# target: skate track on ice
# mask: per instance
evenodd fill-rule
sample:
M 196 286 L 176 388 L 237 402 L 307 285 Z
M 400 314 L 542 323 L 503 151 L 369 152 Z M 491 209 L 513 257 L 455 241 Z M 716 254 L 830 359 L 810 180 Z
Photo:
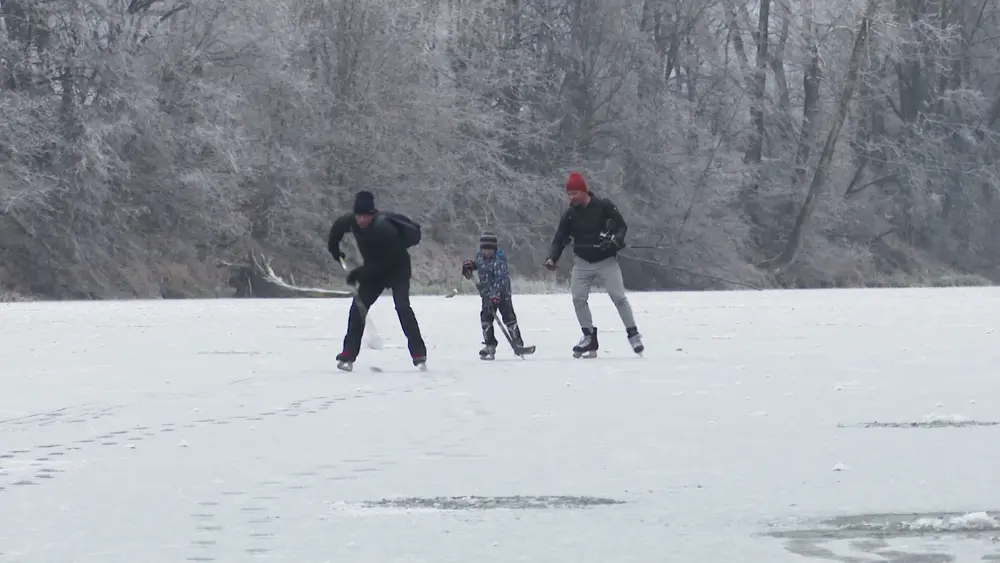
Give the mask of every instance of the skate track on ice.
M 569 350 L 579 337 L 569 296 L 517 296 L 515 302 L 527 343 L 539 346 L 535 356 L 520 361 L 502 344 L 495 363 L 479 361 L 478 299 L 423 297 L 413 299 L 429 348 L 429 372 L 413 369 L 388 295 L 371 310 L 385 348 L 364 350 L 352 374 L 334 369 L 349 305 L 347 300 L 249 300 L 0 304 L 0 563 L 321 562 L 383 563 L 406 562 L 742 563 L 902 561 L 918 563 L 1000 560 L 1000 385 L 1000 290 L 989 289 L 641 294 L 630 295 L 647 348 L 644 359 L 634 357 L 607 295 L 591 296 L 602 348 L 597 360 L 573 360 Z

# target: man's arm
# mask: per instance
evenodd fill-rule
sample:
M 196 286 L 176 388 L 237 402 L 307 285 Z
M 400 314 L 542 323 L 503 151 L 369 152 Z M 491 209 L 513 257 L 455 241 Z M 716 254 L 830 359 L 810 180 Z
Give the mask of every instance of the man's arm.
M 567 210 L 562 216 L 559 223 L 555 234 L 552 241 L 548 258 L 554 262 L 558 261 L 564 249 L 570 241 L 571 223 L 571 210 Z
M 335 220 L 329 232 L 328 239 L 328 251 L 336 260 L 340 260 L 344 255 L 339 246 L 344 236 L 350 231 L 352 218 L 350 215 L 343 215 Z

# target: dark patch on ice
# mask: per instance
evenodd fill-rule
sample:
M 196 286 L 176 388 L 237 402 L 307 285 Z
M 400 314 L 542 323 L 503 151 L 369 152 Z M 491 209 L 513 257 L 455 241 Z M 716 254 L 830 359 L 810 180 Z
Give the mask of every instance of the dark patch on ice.
M 983 544 L 985 553 L 981 555 L 981 560 L 1000 560 L 996 536 L 1000 533 L 1000 513 L 994 512 L 965 513 L 955 512 L 929 513 L 868 514 L 836 517 L 819 523 L 815 527 L 767 532 L 765 536 L 785 540 L 785 547 L 789 552 L 802 556 L 846 563 L 859 563 L 871 561 L 876 556 L 887 562 L 906 563 L 947 563 L 956 560 L 956 556 L 949 552 L 948 541 L 962 538 L 990 542 Z M 894 540 L 903 540 L 897 545 L 893 545 Z
M 361 506 L 371 508 L 406 508 L 450 510 L 526 509 L 547 509 L 580 508 L 624 504 L 624 501 L 601 497 L 579 496 L 506 496 L 498 497 L 465 496 L 461 497 L 435 497 L 429 498 L 413 497 L 364 502 Z
M 953 420 L 942 419 L 941 420 L 899 422 L 881 422 L 877 421 L 849 424 L 837 424 L 841 428 L 951 428 L 1000 426 L 1000 421 Z

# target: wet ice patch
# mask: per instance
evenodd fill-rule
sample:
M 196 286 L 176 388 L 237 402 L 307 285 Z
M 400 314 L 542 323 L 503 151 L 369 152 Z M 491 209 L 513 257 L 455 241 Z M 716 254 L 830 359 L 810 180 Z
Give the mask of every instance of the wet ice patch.
M 500 509 L 517 510 L 540 509 L 577 509 L 622 504 L 626 502 L 602 497 L 580 496 L 503 496 L 497 497 L 475 496 L 457 496 L 455 497 L 417 497 L 386 499 L 364 502 L 354 507 L 367 508 L 415 509 L 446 510 L 481 510 Z
M 877 514 L 843 516 L 824 521 L 812 528 L 768 532 L 767 536 L 784 540 L 786 549 L 798 555 L 848 563 L 867 561 L 902 561 L 919 563 L 946 562 L 972 557 L 983 560 L 1000 559 L 1000 513 L 981 511 L 969 513 Z
M 980 421 L 958 414 L 930 414 L 924 416 L 922 420 L 916 421 L 899 421 L 895 422 L 877 421 L 848 424 L 838 423 L 838 427 L 847 428 L 851 427 L 856 428 L 944 428 L 967 427 L 998 426 L 1000 421 Z

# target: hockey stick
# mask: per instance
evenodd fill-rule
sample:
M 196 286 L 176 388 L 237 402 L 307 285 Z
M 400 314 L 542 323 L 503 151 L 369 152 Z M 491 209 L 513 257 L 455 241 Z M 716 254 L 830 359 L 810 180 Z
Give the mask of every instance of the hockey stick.
M 664 250 L 668 248 L 663 246 L 647 245 L 626 245 L 625 247 L 619 250 L 629 249 L 638 250 Z M 603 248 L 598 244 L 573 244 L 572 246 L 576 248 L 589 248 L 598 249 Z
M 352 287 L 351 291 L 353 298 L 353 302 L 357 308 L 364 322 L 371 330 L 368 340 L 368 347 L 374 349 L 381 349 L 381 340 L 378 334 L 377 328 L 372 320 L 367 319 L 368 313 L 368 309 L 359 297 L 357 289 Z M 348 268 L 344 260 L 340 258 L 339 262 L 346 273 Z
M 515 355 L 523 359 L 525 355 L 531 354 L 535 352 L 535 346 L 518 346 L 514 341 L 507 328 L 504 324 L 498 317 L 497 313 L 493 311 L 493 320 L 500 329 Z

